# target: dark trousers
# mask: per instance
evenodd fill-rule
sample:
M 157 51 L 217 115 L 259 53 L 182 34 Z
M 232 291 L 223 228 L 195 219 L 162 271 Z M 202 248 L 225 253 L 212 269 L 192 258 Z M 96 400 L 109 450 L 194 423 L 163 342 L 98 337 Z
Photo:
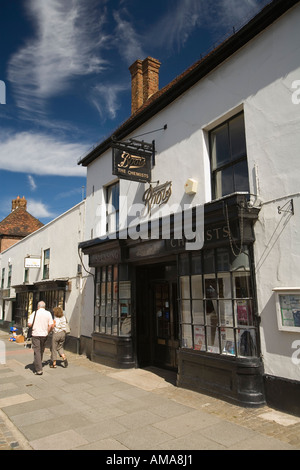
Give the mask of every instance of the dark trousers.
M 45 345 L 47 338 L 47 336 L 32 336 L 32 346 L 34 353 L 34 363 L 35 371 L 38 372 L 42 371 L 43 368 L 42 365 L 43 354 L 45 349 Z

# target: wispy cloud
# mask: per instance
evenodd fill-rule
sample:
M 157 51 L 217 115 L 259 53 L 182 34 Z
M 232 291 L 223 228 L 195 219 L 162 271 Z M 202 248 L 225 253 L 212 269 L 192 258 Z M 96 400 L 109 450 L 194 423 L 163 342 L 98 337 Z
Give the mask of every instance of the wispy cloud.
M 138 35 L 137 31 L 134 27 L 134 23 L 128 19 L 124 19 L 127 14 L 126 8 L 121 10 L 113 12 L 113 16 L 116 23 L 115 34 L 115 38 L 114 42 L 119 51 L 122 58 L 126 60 L 128 65 L 131 65 L 136 59 L 140 58 L 144 58 L 144 53 L 142 45 L 142 37 Z
M 75 176 L 85 176 L 85 169 L 77 165 L 78 159 L 87 151 L 87 147 L 81 144 L 65 142 L 47 135 L 27 132 L 13 133 L 0 132 L 0 169 L 28 173 L 36 175 L 52 175 Z M 15 157 L 20 155 L 20 150 L 22 153 L 22 158 Z
M 202 27 L 209 26 L 210 30 L 215 30 L 216 34 L 220 36 L 224 33 L 224 30 L 237 26 L 251 15 L 255 14 L 262 8 L 263 4 L 269 3 L 269 0 L 242 0 L 216 0 L 212 1 L 202 0 L 171 0 L 168 12 L 163 16 L 159 20 L 149 31 L 145 37 L 144 41 L 157 47 L 162 46 L 170 50 L 174 48 L 178 50 L 182 49 L 191 35 L 197 28 Z M 219 32 L 223 29 L 223 33 Z
M 61 93 L 76 76 L 85 76 L 89 74 L 102 71 L 105 66 L 105 62 L 101 57 L 101 49 L 109 38 L 102 31 L 102 27 L 105 22 L 105 8 L 99 13 L 94 0 L 88 0 L 84 2 L 77 0 L 27 0 L 25 4 L 28 13 L 36 26 L 36 33 L 34 38 L 28 40 L 26 44 L 13 55 L 10 61 L 8 71 L 8 77 L 14 88 L 18 106 L 26 110 L 34 108 L 43 111 L 43 100 Z
M 100 84 L 93 88 L 91 96 L 91 101 L 97 109 L 102 119 L 105 120 L 107 116 L 112 119 L 116 118 L 117 112 L 121 105 L 119 98 L 120 93 L 130 89 L 130 83 L 129 80 L 127 85 L 121 84 Z
M 29 185 L 32 191 L 35 191 L 37 188 L 37 186 L 33 177 L 31 176 L 33 175 L 28 175 L 28 179 Z

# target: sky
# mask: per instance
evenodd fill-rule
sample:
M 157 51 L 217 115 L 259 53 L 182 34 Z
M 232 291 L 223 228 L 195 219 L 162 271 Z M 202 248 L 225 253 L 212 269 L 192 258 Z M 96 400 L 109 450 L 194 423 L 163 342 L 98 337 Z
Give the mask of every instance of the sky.
M 261 10 L 271 0 L 0 0 L 0 221 L 11 212 L 11 201 L 18 196 L 27 198 L 27 211 L 45 224 L 62 214 L 85 198 L 86 169 L 77 163 L 94 146 L 110 135 L 131 115 L 131 81 L 129 67 L 136 60 L 150 56 L 160 60 L 160 88 L 166 85 L 217 44 Z

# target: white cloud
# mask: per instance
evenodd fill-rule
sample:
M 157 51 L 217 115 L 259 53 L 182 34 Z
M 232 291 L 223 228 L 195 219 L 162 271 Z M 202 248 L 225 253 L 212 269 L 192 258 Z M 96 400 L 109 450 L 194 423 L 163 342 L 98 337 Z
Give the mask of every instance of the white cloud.
M 92 73 L 102 71 L 105 65 L 105 61 L 101 59 L 100 52 L 108 38 L 101 30 L 105 21 L 105 8 L 102 12 L 102 17 L 96 7 L 95 0 L 82 1 L 78 0 L 28 0 L 25 5 L 36 26 L 36 35 L 14 54 L 9 62 L 8 75 L 9 80 L 13 85 L 17 99 L 17 105 L 27 110 L 33 108 L 42 110 L 43 100 L 58 94 L 64 90 L 75 76 L 85 76 Z
M 114 11 L 113 15 L 116 23 L 115 34 L 115 43 L 119 51 L 122 58 L 126 60 L 127 64 L 130 65 L 138 58 L 144 58 L 144 54 L 141 43 L 142 39 L 137 33 L 130 22 L 121 17 L 121 11 Z M 123 11 L 123 15 L 127 13 L 125 9 Z
M 28 179 L 29 185 L 32 191 L 35 191 L 37 187 L 37 186 L 33 177 L 31 176 L 33 175 L 28 175 Z
M 28 173 L 36 175 L 84 176 L 86 172 L 85 168 L 77 165 L 78 160 L 86 153 L 87 147 L 81 144 L 64 142 L 41 133 L 40 134 L 27 132 L 13 133 L 3 134 L 5 133 L 0 131 L 0 169 Z
M 113 119 L 116 117 L 118 109 L 120 109 L 121 104 L 118 98 L 119 94 L 122 92 L 130 89 L 130 81 L 127 85 L 117 84 L 101 85 L 97 85 L 93 90 L 92 94 L 91 101 L 97 109 L 102 119 L 106 119 L 107 114 L 109 118 Z
M 32 215 L 37 218 L 51 218 L 55 217 L 55 214 L 50 211 L 46 204 L 42 203 L 41 201 L 37 201 L 32 199 L 28 199 L 27 202 L 27 211 Z

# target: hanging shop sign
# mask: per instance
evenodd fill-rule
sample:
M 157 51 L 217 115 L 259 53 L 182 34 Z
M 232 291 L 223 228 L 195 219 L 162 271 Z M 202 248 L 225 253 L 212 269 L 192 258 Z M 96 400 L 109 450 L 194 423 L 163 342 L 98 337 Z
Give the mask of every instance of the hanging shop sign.
M 120 178 L 138 182 L 151 182 L 151 170 L 154 151 L 154 142 L 151 144 L 140 142 L 132 139 L 128 142 L 116 142 L 112 144 L 113 158 L 112 173 Z
M 41 258 L 37 257 L 27 257 L 26 259 L 25 257 L 24 267 L 27 268 L 40 268 L 41 266 Z

